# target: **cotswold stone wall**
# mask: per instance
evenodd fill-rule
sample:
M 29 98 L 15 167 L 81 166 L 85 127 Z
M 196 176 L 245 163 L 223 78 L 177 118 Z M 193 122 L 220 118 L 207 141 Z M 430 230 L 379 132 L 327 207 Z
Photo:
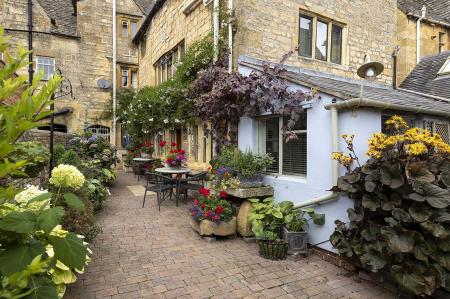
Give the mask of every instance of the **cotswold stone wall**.
M 295 48 L 298 43 L 300 9 L 317 15 L 324 20 L 334 20 L 344 24 L 343 61 L 341 65 L 300 57 L 296 54 L 292 55 L 286 64 L 322 71 L 357 79 L 356 70 L 363 63 L 364 56 L 367 52 L 373 60 L 383 62 L 385 70 L 380 80 L 386 82 L 391 82 L 392 70 L 391 54 L 395 46 L 396 20 L 396 0 L 357 0 L 337 0 L 333 1 L 313 0 L 286 0 L 282 1 L 260 0 L 236 0 L 237 33 L 235 37 L 235 64 L 239 55 L 246 55 L 275 62 L 279 61 L 282 55 Z
M 49 147 L 50 137 L 50 133 L 49 131 L 34 129 L 26 132 L 25 133 L 19 140 L 19 142 L 30 141 L 35 141 L 40 142 L 43 144 L 48 148 Z M 73 134 L 57 132 L 54 132 L 54 143 L 55 145 L 59 143 L 64 145 L 65 146 L 68 144 L 69 140 L 73 138 Z
M 73 89 L 73 99 L 69 97 L 59 98 L 56 103 L 57 110 L 64 108 L 73 108 L 73 114 L 55 117 L 55 123 L 66 125 L 70 133 L 81 133 L 87 125 L 99 124 L 111 128 L 111 121 L 100 119 L 105 107 L 111 96 L 111 90 L 100 89 L 97 85 L 98 79 L 106 79 L 112 82 L 112 2 L 101 0 L 84 0 L 77 3 L 77 37 L 66 37 L 49 34 L 34 33 L 33 38 L 34 56 L 46 56 L 55 58 L 55 65 L 70 82 Z M 14 29 L 27 30 L 27 0 L 0 0 L 0 24 L 7 29 Z M 117 54 L 118 62 L 133 65 L 139 64 L 136 49 L 132 47 L 131 38 L 123 38 L 118 34 L 118 47 Z M 47 33 L 51 32 L 51 21 L 49 16 L 37 1 L 33 1 L 33 30 Z M 117 16 L 127 15 L 142 20 L 142 13 L 136 5 L 133 0 L 121 0 L 117 2 Z M 27 32 L 5 31 L 11 38 L 11 43 L 24 48 L 28 47 Z M 116 30 L 120 31 L 120 22 L 118 21 Z M 117 77 L 119 83 L 121 78 L 119 71 Z M 28 69 L 24 69 L 21 73 L 26 73 Z
M 150 86 L 155 84 L 155 76 L 154 63 L 163 55 L 174 48 L 177 45 L 184 40 L 187 48 L 194 42 L 202 38 L 212 31 L 212 4 L 204 6 L 202 1 L 186 16 L 182 11 L 185 5 L 192 0 L 168 0 L 153 18 L 150 25 L 147 30 L 145 51 L 140 50 L 139 75 L 139 86 L 142 87 L 148 85 Z

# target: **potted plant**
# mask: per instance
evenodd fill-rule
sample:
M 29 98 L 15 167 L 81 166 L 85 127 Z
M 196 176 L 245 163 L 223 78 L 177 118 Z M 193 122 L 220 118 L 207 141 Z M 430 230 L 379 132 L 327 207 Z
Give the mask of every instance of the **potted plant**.
M 288 244 L 288 252 L 292 253 L 305 251 L 307 246 L 308 225 L 311 220 L 318 225 L 323 225 L 325 222 L 325 215 L 323 214 L 315 213 L 314 209 L 310 208 L 302 209 L 294 209 L 294 204 L 289 201 L 284 201 L 279 204 L 283 214 L 283 218 L 282 237 Z
M 259 199 L 249 199 L 252 203 L 248 219 L 252 227 L 252 230 L 256 237 L 259 249 L 259 253 L 262 257 L 273 260 L 279 260 L 286 259 L 288 247 L 287 241 L 280 239 L 280 231 L 284 217 L 280 205 L 274 203 L 274 198 L 265 198 L 261 203 Z
M 159 143 L 160 147 L 168 149 L 168 153 L 164 161 L 166 165 L 166 167 L 175 168 L 180 168 L 186 165 L 187 164 L 187 160 L 185 154 L 185 150 L 178 148 L 178 144 L 174 142 L 170 143 L 170 145 L 168 145 L 166 141 L 163 141 Z
M 154 148 L 153 143 L 152 143 L 149 141 L 145 141 L 139 145 L 139 149 L 143 157 L 152 157 L 152 156 L 154 152 Z
M 227 195 L 225 191 L 220 192 L 205 188 L 199 188 L 199 197 L 193 201 L 193 205 L 190 210 L 191 214 L 191 227 L 203 236 L 216 235 L 223 236 L 236 235 L 236 219 L 232 213 L 231 203 L 226 200 Z

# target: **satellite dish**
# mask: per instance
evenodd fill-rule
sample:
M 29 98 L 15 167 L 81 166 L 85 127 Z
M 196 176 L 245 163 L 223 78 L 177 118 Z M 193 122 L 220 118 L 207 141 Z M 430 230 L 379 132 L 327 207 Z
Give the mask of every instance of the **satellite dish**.
M 103 79 L 99 79 L 97 82 L 97 86 L 102 89 L 109 89 L 111 86 L 111 82 L 109 80 Z

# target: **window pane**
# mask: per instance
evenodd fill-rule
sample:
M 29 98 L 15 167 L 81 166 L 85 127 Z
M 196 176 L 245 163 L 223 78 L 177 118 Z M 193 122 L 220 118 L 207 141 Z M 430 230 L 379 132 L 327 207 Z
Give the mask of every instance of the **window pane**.
M 306 175 L 307 169 L 307 133 L 298 133 L 296 139 L 291 139 L 290 141 L 283 144 L 283 166 L 282 173 L 288 175 Z
M 172 75 L 172 56 L 169 56 L 167 62 L 167 67 L 168 79 L 171 79 Z
M 333 24 L 332 26 L 331 37 L 331 62 L 339 64 L 343 63 L 342 62 L 342 28 L 338 26 Z
M 206 163 L 207 161 L 207 136 L 204 132 L 203 139 L 203 148 L 202 146 L 203 153 L 203 160 L 202 158 L 203 163 Z
M 128 22 L 126 21 L 122 21 L 122 36 L 124 37 L 128 37 Z
M 137 32 L 138 26 L 137 27 L 137 22 L 133 21 L 131 21 L 131 37 L 134 37 Z
M 122 87 L 128 87 L 128 70 L 122 70 Z
M 299 118 L 292 128 L 291 127 L 291 131 L 306 130 L 307 128 L 307 113 L 301 113 L 300 115 L 299 113 Z M 290 118 L 288 117 L 284 117 L 283 124 L 286 125 L 287 125 Z
M 303 16 L 301 16 L 300 19 L 299 40 L 299 55 L 309 57 L 313 56 L 312 55 L 312 27 L 313 21 L 311 17 Z
M 180 46 L 180 62 L 183 58 L 185 53 L 185 49 L 184 40 Z
M 328 24 L 320 21 L 317 21 L 316 43 L 315 56 L 315 58 L 321 60 L 326 61 L 327 59 L 328 37 Z
M 138 85 L 138 80 L 137 80 L 138 78 L 136 70 L 135 72 L 134 70 L 131 74 L 131 84 L 132 88 L 133 88 L 137 89 Z
M 265 170 L 270 173 L 279 173 L 279 118 L 271 118 L 266 121 L 266 143 L 265 145 L 266 149 L 266 153 L 271 155 L 274 159 L 274 163 Z
M 193 130 L 192 139 L 193 142 L 191 146 L 191 155 L 193 156 L 194 160 L 194 162 L 198 162 L 198 139 L 199 133 L 198 135 L 199 129 L 199 127 L 197 126 L 193 126 Z

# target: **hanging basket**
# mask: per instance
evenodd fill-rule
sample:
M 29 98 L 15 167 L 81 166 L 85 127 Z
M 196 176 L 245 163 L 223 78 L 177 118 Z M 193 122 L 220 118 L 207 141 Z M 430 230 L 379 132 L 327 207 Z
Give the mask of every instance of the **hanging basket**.
M 267 259 L 274 260 L 282 260 L 286 259 L 287 255 L 288 247 L 288 243 L 283 240 L 270 241 L 266 240 L 259 240 L 257 241 L 259 248 L 259 255 Z

